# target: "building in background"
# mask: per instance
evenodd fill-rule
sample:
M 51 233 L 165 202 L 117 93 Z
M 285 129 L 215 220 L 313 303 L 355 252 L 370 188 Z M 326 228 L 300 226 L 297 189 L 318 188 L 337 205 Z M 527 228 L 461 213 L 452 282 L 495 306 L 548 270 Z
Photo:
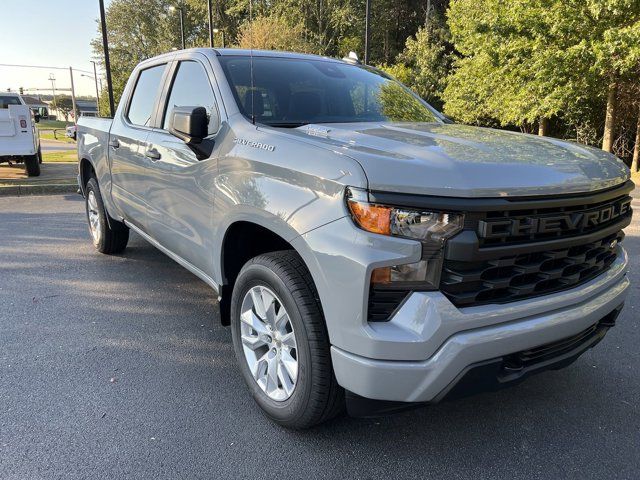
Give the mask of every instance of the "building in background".
M 24 100 L 25 104 L 27 104 L 34 113 L 40 115 L 40 118 L 45 119 L 49 119 L 49 104 L 40 98 L 26 95 L 22 95 L 22 99 Z

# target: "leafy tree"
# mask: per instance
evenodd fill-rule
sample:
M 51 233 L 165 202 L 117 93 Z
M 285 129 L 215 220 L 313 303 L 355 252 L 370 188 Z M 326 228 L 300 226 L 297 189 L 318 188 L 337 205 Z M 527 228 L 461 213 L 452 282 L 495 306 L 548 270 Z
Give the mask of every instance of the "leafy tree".
M 65 95 L 57 95 L 55 103 L 55 108 L 60 112 L 61 112 L 65 119 L 65 121 L 68 121 L 70 115 L 73 110 L 73 101 L 71 96 Z M 78 113 L 76 110 L 76 116 Z
M 255 49 L 278 50 L 305 52 L 307 53 L 313 50 L 312 46 L 305 40 L 302 25 L 290 25 L 283 17 L 269 16 L 262 16 L 243 24 L 239 29 L 238 46 L 245 49 L 253 48 Z
M 548 119 L 562 110 L 566 96 L 564 78 L 567 72 L 559 58 L 560 46 L 548 41 L 553 27 L 549 14 L 550 0 L 517 1 L 505 3 L 498 0 L 452 0 L 448 15 L 453 42 L 463 56 L 455 61 L 455 71 L 449 81 L 444 93 L 447 113 L 470 123 L 484 123 L 489 118 L 493 118 L 502 125 L 518 125 L 526 129 L 540 119 Z
M 585 126 L 585 112 L 592 111 L 599 104 L 607 104 L 603 147 L 611 150 L 617 107 L 618 91 L 638 61 L 637 45 L 640 40 L 639 22 L 640 4 L 637 0 L 535 0 L 504 3 L 496 0 L 453 0 L 449 12 L 449 22 L 454 43 L 463 56 L 455 62 L 456 69 L 445 90 L 446 112 L 464 121 L 484 123 L 489 116 L 505 126 L 512 124 L 526 126 L 539 121 L 545 134 L 547 119 L 557 116 L 583 130 L 590 130 L 600 122 L 591 116 Z
M 179 21 L 176 14 L 169 15 L 170 0 L 113 0 L 106 11 L 106 19 L 108 30 L 113 87 L 116 103 L 118 102 L 131 72 L 136 65 L 143 60 L 168 51 L 175 47 L 179 47 L 180 32 L 179 27 Z M 103 63 L 102 38 L 99 36 L 92 41 L 92 46 L 95 56 Z M 103 93 L 102 98 L 105 103 L 101 107 L 108 105 L 108 98 Z M 109 111 L 107 106 L 103 111 Z
M 403 63 L 399 62 L 399 63 L 388 65 L 390 64 L 381 64 L 376 67 L 384 71 L 402 83 L 410 87 L 413 87 L 414 74 L 413 70 L 409 67 Z
M 425 25 L 420 27 L 414 36 L 407 39 L 405 49 L 398 57 L 398 61 L 408 66 L 411 71 L 411 79 L 408 84 L 415 91 L 424 98 L 439 108 L 441 107 L 443 94 L 451 69 L 454 56 L 453 47 L 450 42 L 450 34 L 444 18 L 436 12 L 430 12 Z

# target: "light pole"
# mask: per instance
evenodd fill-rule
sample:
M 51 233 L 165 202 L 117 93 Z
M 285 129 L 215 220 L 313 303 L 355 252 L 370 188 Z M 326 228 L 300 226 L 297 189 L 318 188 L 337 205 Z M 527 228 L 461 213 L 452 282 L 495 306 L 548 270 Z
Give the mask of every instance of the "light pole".
M 86 74 L 82 74 L 79 76 L 89 78 L 94 80 L 95 84 L 96 94 L 96 106 L 98 114 L 99 114 L 99 95 L 98 84 L 98 80 L 97 76 L 94 76 Z M 95 68 L 95 63 L 94 65 L 94 70 Z
M 180 25 L 181 37 L 181 45 L 182 49 L 185 49 L 185 42 L 184 21 L 184 11 L 181 5 L 179 7 L 171 6 L 169 6 L 169 10 L 173 12 L 174 11 L 179 10 Z
M 213 48 L 214 46 L 214 34 L 213 23 L 212 0 L 208 0 L 207 2 L 208 6 L 208 13 L 209 31 L 209 35 L 210 47 Z
M 77 121 L 78 113 L 76 101 L 74 82 L 73 73 L 73 68 L 70 66 L 69 68 L 71 84 L 72 101 L 73 113 L 74 122 L 77 126 Z
M 99 98 L 100 92 L 98 88 L 98 78 L 97 73 L 96 62 L 94 61 L 90 61 L 93 65 L 94 77 L 96 92 L 96 105 L 98 113 L 99 113 Z
M 213 33 L 221 33 L 222 35 L 222 48 L 225 48 L 225 31 L 217 28 L 212 29 Z
M 370 22 L 371 4 L 371 0 L 366 0 L 365 23 L 365 43 L 364 60 L 364 64 L 367 65 L 369 64 L 370 32 Z

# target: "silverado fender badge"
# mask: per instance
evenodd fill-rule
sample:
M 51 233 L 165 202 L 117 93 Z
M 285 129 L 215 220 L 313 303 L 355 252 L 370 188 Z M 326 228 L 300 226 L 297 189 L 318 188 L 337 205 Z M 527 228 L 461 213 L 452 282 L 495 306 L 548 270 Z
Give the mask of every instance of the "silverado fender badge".
M 271 152 L 275 151 L 275 146 L 258 142 L 246 140 L 237 137 L 233 139 L 233 143 L 259 149 L 265 150 Z

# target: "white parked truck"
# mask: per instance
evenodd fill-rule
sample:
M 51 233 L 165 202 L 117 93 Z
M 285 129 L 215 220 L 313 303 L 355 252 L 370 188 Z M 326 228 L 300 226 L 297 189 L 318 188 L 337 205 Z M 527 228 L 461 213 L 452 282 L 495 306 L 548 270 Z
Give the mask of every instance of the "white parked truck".
M 39 116 L 34 115 L 18 93 L 0 93 L 0 163 L 24 163 L 28 176 L 39 176 L 42 159 L 39 134 L 34 124 L 39 120 Z

